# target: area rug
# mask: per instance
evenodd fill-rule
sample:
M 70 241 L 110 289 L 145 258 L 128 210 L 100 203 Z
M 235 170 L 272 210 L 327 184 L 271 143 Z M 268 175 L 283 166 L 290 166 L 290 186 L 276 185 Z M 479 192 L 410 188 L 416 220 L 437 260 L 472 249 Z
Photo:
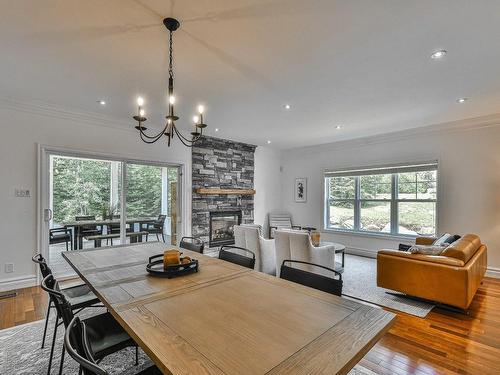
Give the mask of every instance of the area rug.
M 45 349 L 40 349 L 44 324 L 43 320 L 5 329 L 0 331 L 0 375 L 42 375 L 47 373 L 48 362 L 53 329 L 53 321 L 49 322 L 48 334 Z M 110 374 L 133 375 L 153 364 L 143 351 L 139 349 L 139 365 L 135 367 L 135 348 L 129 348 L 109 356 L 100 363 Z M 57 334 L 54 359 L 51 374 L 58 374 L 64 329 L 60 326 Z M 63 375 L 78 375 L 78 367 L 75 361 L 66 354 L 63 371 Z M 371 371 L 361 366 L 355 366 L 348 375 L 374 375 Z
M 416 316 L 424 318 L 435 306 L 433 304 L 408 298 L 404 294 L 377 287 L 376 283 L 377 267 L 376 259 L 346 254 L 345 265 L 344 271 L 342 275 L 343 279 L 343 294 L 349 297 L 381 306 L 386 307 Z

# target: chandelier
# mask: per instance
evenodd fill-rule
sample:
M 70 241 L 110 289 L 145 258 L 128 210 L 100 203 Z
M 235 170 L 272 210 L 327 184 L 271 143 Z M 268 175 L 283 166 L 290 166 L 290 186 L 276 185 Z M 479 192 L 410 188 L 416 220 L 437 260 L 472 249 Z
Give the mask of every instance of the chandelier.
M 194 131 L 190 133 L 191 137 L 189 138 L 180 133 L 175 124 L 179 117 L 175 115 L 174 110 L 175 99 L 174 92 L 173 57 L 173 32 L 177 30 L 180 25 L 179 21 L 173 18 L 164 18 L 163 23 L 169 32 L 169 65 L 168 96 L 168 113 L 164 127 L 159 133 L 150 135 L 146 133 L 147 128 L 142 124 L 148 119 L 145 117 L 144 100 L 142 97 L 137 97 L 138 113 L 132 118 L 139 123 L 135 128 L 139 131 L 141 140 L 149 144 L 155 143 L 165 135 L 167 139 L 168 148 L 176 134 L 181 143 L 188 147 L 192 147 L 196 141 L 200 139 L 203 133 L 203 129 L 207 126 L 203 121 L 204 106 L 198 105 L 198 115 L 193 117 L 193 121 Z

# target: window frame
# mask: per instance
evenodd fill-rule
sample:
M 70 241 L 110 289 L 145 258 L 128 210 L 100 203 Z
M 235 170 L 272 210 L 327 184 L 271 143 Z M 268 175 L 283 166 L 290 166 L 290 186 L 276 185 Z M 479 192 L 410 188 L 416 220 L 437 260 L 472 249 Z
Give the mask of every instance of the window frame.
M 322 221 L 323 219 L 323 230 L 327 232 L 365 236 L 400 238 L 406 238 L 411 239 L 420 236 L 436 236 L 439 232 L 438 227 L 439 197 L 439 165 L 437 161 L 417 163 L 406 163 L 401 171 L 396 171 L 402 167 L 397 165 L 363 168 L 356 168 L 338 171 L 325 171 L 323 177 L 324 193 Z M 435 230 L 433 234 L 423 235 L 419 234 L 413 235 L 409 234 L 399 233 L 399 203 L 435 203 L 434 228 Z M 400 199 L 398 191 L 399 173 L 409 172 L 403 169 L 407 167 L 413 172 L 425 171 L 432 170 L 436 172 L 436 192 L 435 199 Z M 364 230 L 360 229 L 361 217 L 361 202 L 390 202 L 390 232 L 380 232 Z M 374 175 L 377 174 L 391 174 L 391 199 L 369 199 L 361 198 L 361 188 L 360 177 L 363 175 Z M 352 202 L 354 209 L 353 215 L 354 219 L 354 224 L 353 229 L 337 228 L 329 226 L 330 218 L 330 202 Z M 355 179 L 355 196 L 351 199 L 331 199 L 329 195 L 330 178 L 335 176 L 337 172 L 342 176 L 351 177 Z M 373 170 L 373 173 L 366 173 L 356 174 L 356 172 Z M 349 175 L 350 171 L 354 172 Z M 422 169 L 418 168 L 422 165 Z

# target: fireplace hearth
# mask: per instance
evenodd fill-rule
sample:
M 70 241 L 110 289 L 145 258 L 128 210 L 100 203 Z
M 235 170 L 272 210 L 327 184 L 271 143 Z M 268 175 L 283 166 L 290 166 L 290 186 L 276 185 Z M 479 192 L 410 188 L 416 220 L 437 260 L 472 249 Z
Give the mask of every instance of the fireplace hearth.
M 241 210 L 227 210 L 225 211 L 211 211 L 209 219 L 209 247 L 215 247 L 225 245 L 231 245 L 235 243 L 234 234 L 234 225 L 241 225 L 242 214 Z

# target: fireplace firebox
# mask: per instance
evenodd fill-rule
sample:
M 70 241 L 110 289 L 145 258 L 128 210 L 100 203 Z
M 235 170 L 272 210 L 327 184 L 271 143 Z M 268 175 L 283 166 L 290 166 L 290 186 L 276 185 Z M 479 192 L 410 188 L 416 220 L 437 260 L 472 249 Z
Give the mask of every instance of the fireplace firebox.
M 231 245 L 235 243 L 234 232 L 234 225 L 241 225 L 242 215 L 241 210 L 236 211 L 233 210 L 229 211 L 210 211 L 209 230 L 209 247 L 215 247 L 225 245 Z

